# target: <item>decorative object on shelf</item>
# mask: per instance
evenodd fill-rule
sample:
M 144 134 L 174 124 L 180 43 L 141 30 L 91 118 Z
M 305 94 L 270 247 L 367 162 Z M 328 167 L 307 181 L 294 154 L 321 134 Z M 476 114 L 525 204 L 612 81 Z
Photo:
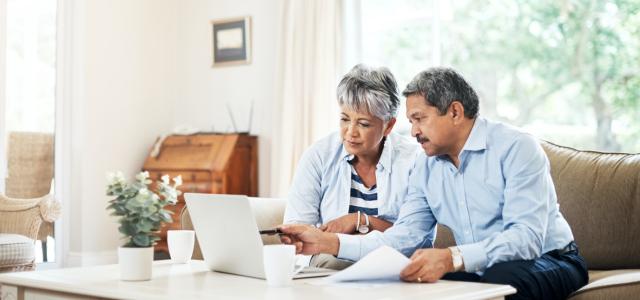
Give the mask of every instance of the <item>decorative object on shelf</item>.
M 168 174 L 172 177 L 180 175 L 185 182 L 178 188 L 183 192 L 226 194 L 235 194 L 251 196 L 258 196 L 258 140 L 257 136 L 242 134 L 225 134 L 200 133 L 191 135 L 169 135 L 160 141 L 156 151 L 150 151 L 150 155 L 146 158 L 142 169 L 149 171 L 151 179 L 160 179 L 163 174 Z M 159 235 L 161 238 L 155 247 L 156 257 L 168 257 L 167 236 L 167 230 L 176 230 L 181 229 L 180 211 L 186 206 L 183 197 L 179 195 L 177 205 L 166 208 L 174 212 L 172 223 L 163 224 Z
M 178 176 L 173 178 L 174 182 L 172 186 L 168 175 L 164 175 L 157 183 L 155 191 L 148 187 L 152 182 L 147 171 L 143 171 L 136 175 L 134 182 L 128 183 L 121 172 L 112 173 L 108 174 L 107 196 L 115 196 L 116 198 L 109 201 L 107 209 L 112 211 L 110 215 L 119 217 L 119 232 L 123 234 L 126 241 L 124 245 L 118 249 L 118 254 L 120 269 L 121 279 L 128 281 L 150 280 L 153 257 L 153 247 L 159 239 L 158 234 L 162 224 L 172 222 L 171 211 L 164 209 L 167 204 L 175 205 L 177 198 L 181 192 L 176 189 L 182 182 L 182 178 Z
M 251 61 L 251 17 L 248 16 L 244 17 L 216 20 L 211 20 L 212 34 L 212 45 L 213 67 L 243 64 L 249 64 Z

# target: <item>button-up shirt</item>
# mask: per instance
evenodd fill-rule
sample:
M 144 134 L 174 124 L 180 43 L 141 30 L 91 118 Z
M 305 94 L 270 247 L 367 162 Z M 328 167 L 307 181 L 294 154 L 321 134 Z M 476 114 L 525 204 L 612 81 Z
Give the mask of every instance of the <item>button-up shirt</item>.
M 466 271 L 480 273 L 494 264 L 505 261 L 534 259 L 549 251 L 563 248 L 573 240 L 571 229 L 559 210 L 555 190 L 550 173 L 549 161 L 539 143 L 535 138 L 512 127 L 477 117 L 470 134 L 459 156 L 458 169 L 446 156 L 422 157 L 417 160 L 409 189 L 409 199 L 422 199 L 428 203 L 426 218 L 431 227 L 438 222 L 451 228 L 462 255 Z
M 347 214 L 349 210 L 351 189 L 351 166 L 349 162 L 354 157 L 344 149 L 339 133 L 334 133 L 315 143 L 304 153 L 297 167 L 290 190 L 283 223 L 323 224 Z M 376 182 L 378 194 L 378 217 L 393 223 L 397 221 L 403 210 L 409 209 L 403 207 L 407 201 L 407 190 L 410 175 L 415 163 L 416 157 L 422 155 L 421 150 L 416 142 L 406 137 L 392 133 L 385 138 L 382 152 L 376 168 Z M 414 231 L 405 228 L 394 242 L 386 242 L 380 231 L 374 231 L 367 234 L 373 242 L 372 247 L 387 244 L 406 254 L 413 252 L 417 246 L 428 246 L 433 233 Z M 417 225 L 413 222 L 423 222 L 427 220 L 417 221 L 410 218 L 402 222 L 426 229 L 426 224 Z M 350 258 L 356 261 L 360 256 Z M 415 209 L 410 209 L 413 215 Z

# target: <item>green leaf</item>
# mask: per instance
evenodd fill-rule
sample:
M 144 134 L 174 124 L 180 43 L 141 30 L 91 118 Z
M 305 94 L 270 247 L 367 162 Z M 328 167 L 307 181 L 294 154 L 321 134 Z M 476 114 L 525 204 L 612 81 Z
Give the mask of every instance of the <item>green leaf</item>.
M 131 223 L 124 223 L 120 226 L 119 227 L 119 232 L 126 236 L 132 236 L 136 234 L 137 233 L 137 229 L 135 225 Z
M 149 236 L 145 234 L 138 234 L 133 237 L 133 241 L 136 246 L 142 247 L 146 247 L 151 246 L 151 241 Z
M 150 232 L 153 228 L 153 223 L 149 221 L 145 220 L 141 220 L 137 225 L 136 224 L 138 232 Z

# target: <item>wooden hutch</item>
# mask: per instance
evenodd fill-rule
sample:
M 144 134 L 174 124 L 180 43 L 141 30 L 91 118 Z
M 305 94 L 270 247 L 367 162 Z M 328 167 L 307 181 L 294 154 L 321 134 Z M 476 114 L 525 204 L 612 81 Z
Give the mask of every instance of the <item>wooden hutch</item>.
M 183 180 L 183 185 L 178 188 L 184 193 L 187 192 L 225 194 L 236 194 L 252 196 L 258 196 L 258 183 L 257 168 L 258 164 L 257 149 L 257 137 L 244 134 L 208 134 L 204 133 L 191 135 L 174 135 L 166 137 L 156 153 L 152 152 L 146 159 L 143 169 L 149 172 L 150 178 L 155 180 L 160 179 L 162 175 L 167 174 L 173 177 L 181 175 Z M 173 212 L 173 223 L 163 225 L 160 235 L 161 239 L 155 247 L 155 251 L 168 253 L 166 238 L 166 230 L 181 229 L 180 212 L 186 204 L 181 194 L 176 205 L 166 207 Z

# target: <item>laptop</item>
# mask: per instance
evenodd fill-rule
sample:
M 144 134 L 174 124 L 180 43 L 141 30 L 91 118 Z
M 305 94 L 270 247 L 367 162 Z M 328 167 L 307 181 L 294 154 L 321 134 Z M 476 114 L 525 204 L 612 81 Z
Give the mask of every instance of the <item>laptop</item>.
M 248 198 L 240 195 L 185 193 L 184 197 L 192 220 L 193 225 L 205 262 L 210 270 L 220 272 L 264 279 L 263 254 L 263 243 Z M 337 271 L 329 269 L 309 267 L 305 267 L 302 271 L 295 275 L 293 279 L 328 276 Z

